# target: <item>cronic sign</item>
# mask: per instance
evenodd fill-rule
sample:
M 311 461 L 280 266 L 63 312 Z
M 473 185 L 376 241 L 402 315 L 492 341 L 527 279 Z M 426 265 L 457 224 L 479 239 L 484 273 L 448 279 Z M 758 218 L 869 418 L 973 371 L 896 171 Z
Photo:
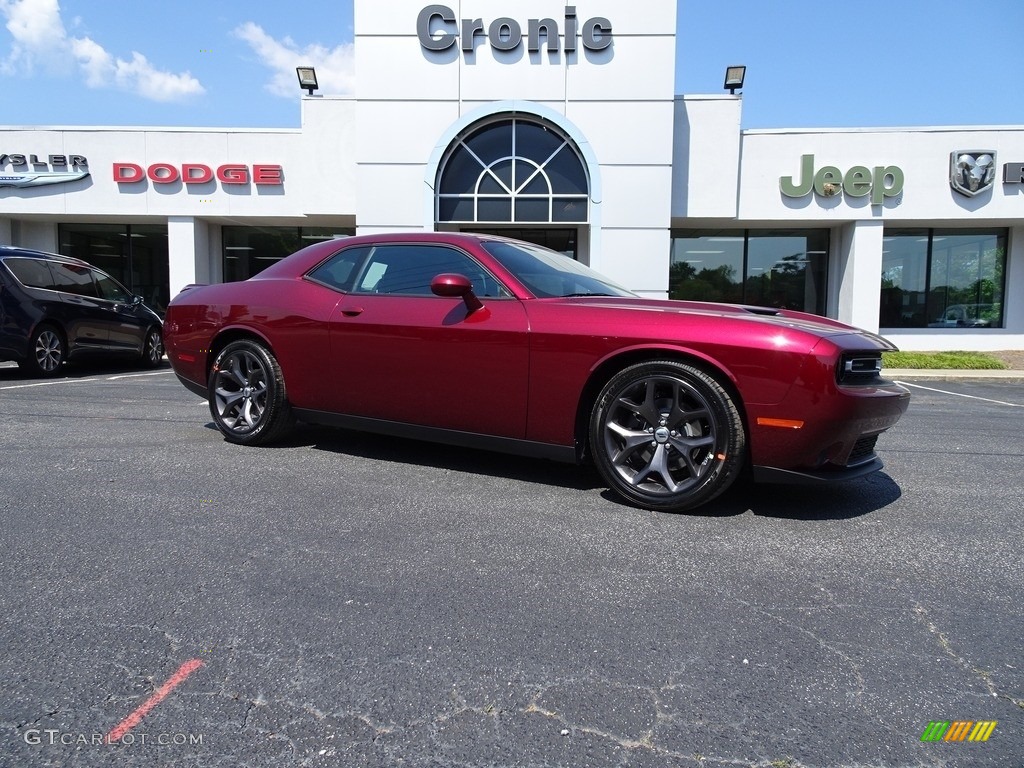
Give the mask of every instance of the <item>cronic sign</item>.
M 560 50 L 560 37 L 564 31 L 564 52 L 569 53 L 577 51 L 577 38 L 585 48 L 596 52 L 611 47 L 613 37 L 611 21 L 603 17 L 594 17 L 580 24 L 575 6 L 566 6 L 562 26 L 553 18 L 528 19 L 524 28 L 517 20 L 507 17 L 500 17 L 487 24 L 480 18 L 459 20 L 452 9 L 443 5 L 429 5 L 422 9 L 417 18 L 417 36 L 423 48 L 432 51 L 445 51 L 459 43 L 463 53 L 473 53 L 479 40 L 485 37 L 496 51 L 512 51 L 519 47 L 525 36 L 528 52 L 539 52 L 544 48 L 552 54 Z

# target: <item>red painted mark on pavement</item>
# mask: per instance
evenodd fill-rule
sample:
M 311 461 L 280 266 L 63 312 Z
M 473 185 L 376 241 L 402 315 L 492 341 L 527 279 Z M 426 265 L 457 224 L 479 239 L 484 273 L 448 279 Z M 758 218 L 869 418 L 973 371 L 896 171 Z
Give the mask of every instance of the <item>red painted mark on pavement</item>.
M 112 730 L 107 734 L 106 743 L 111 744 L 117 742 L 129 731 L 141 722 L 145 716 L 165 698 L 194 671 L 203 666 L 203 662 L 198 659 L 192 659 L 182 664 L 174 674 L 150 697 Z

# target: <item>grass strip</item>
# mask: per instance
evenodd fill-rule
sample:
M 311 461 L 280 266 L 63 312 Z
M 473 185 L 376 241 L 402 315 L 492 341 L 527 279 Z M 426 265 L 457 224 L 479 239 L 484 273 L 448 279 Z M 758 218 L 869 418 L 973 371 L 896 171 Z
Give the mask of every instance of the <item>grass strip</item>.
M 883 352 L 883 364 L 886 368 L 909 369 L 945 369 L 968 370 L 984 370 L 1007 369 L 1006 365 L 995 357 L 981 352 L 952 351 L 946 352 L 900 352 Z

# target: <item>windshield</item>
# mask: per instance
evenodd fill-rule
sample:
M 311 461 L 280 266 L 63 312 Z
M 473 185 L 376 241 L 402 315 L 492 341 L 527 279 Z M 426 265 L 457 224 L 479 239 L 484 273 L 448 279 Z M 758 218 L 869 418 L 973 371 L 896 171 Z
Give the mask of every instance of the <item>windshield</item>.
M 499 241 L 483 243 L 483 248 L 510 272 L 538 298 L 581 296 L 611 296 L 622 297 L 635 295 L 596 272 L 567 256 L 537 246 Z

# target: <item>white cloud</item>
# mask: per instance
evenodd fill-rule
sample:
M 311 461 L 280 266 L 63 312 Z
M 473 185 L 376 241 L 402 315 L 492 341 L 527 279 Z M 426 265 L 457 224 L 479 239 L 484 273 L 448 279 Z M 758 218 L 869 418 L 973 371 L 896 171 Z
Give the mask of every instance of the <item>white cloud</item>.
M 60 18 L 58 0 L 0 0 L 0 16 L 6 19 L 6 27 L 14 41 L 9 55 L 3 62 L 3 72 L 12 74 L 22 68 L 30 72 L 37 60 L 37 53 L 44 52 L 48 46 L 54 46 L 58 56 L 54 57 L 38 57 L 51 69 L 58 63 L 60 47 L 66 44 L 66 32 Z
M 70 40 L 71 51 L 86 78 L 86 84 L 92 88 L 99 88 L 105 86 L 109 81 L 115 69 L 113 58 L 106 50 L 89 38 L 83 38 Z
M 6 27 L 14 41 L 10 55 L 0 63 L 0 72 L 11 74 L 21 71 L 32 72 L 35 66 L 41 65 L 52 71 L 63 71 L 69 67 L 77 67 L 89 88 L 117 87 L 155 101 L 175 101 L 206 92 L 201 83 L 187 71 L 177 74 L 157 69 L 140 53 L 133 51 L 131 60 L 117 59 L 91 38 L 69 36 L 62 20 L 58 0 L 0 0 L 0 16 L 6 19 Z
M 157 101 L 177 101 L 205 91 L 200 82 L 188 73 L 175 74 L 155 69 L 143 55 L 134 51 L 132 60 L 128 62 L 118 59 L 116 65 L 115 82 L 127 90 L 135 91 L 146 98 Z
M 40 48 L 50 41 L 55 31 L 59 32 L 60 37 L 64 37 L 66 33 L 60 19 L 58 0 L 0 0 L 0 10 L 7 19 L 6 27 L 17 42 L 30 48 Z
M 315 43 L 301 48 L 289 37 L 278 40 L 270 36 L 258 24 L 247 22 L 234 29 L 234 35 L 245 41 L 272 72 L 271 78 L 264 88 L 275 95 L 294 99 L 299 89 L 295 69 L 299 66 L 313 66 L 316 70 L 320 91 L 335 95 L 351 95 L 354 91 L 354 53 L 352 44 L 342 44 L 332 49 Z

